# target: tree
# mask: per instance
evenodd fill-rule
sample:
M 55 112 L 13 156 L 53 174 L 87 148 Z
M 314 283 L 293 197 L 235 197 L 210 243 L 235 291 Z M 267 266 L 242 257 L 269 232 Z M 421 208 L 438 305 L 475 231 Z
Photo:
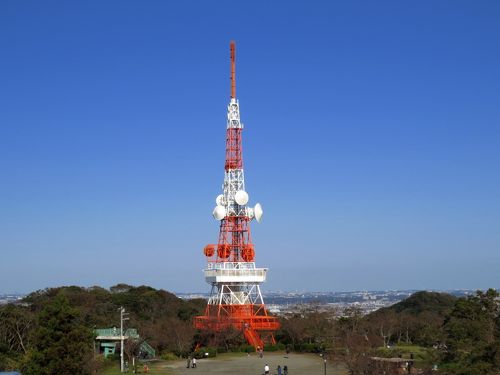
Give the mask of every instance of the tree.
M 9 370 L 14 370 L 19 368 L 19 363 L 24 355 L 28 352 L 30 345 L 30 338 L 34 323 L 34 315 L 26 308 L 12 304 L 8 304 L 0 309 L 0 371 Z
M 478 291 L 475 296 L 459 299 L 456 303 L 454 308 L 445 322 L 446 344 L 448 349 L 445 360 L 456 364 L 450 372 L 461 374 L 497 374 L 500 367 L 500 304 L 499 293 L 492 289 L 485 292 Z
M 0 310 L 0 342 L 4 345 L 11 351 L 18 352 L 26 355 L 29 345 L 29 336 L 30 330 L 33 324 L 33 316 L 27 311 L 14 305 L 7 305 L 4 309 Z
M 34 346 L 32 351 L 28 353 L 23 368 L 23 374 L 30 375 L 86 375 L 91 373 L 93 352 L 93 335 L 91 330 L 82 325 L 79 321 L 79 311 L 71 307 L 66 297 L 61 294 L 48 303 L 38 316 L 38 327 L 34 334 Z
M 346 363 L 350 373 L 354 375 L 366 373 L 369 363 L 369 353 L 373 346 L 373 337 L 370 337 L 367 331 L 366 323 L 363 319 L 361 311 L 356 308 L 349 308 L 344 311 L 344 316 L 338 319 L 336 326 L 336 332 L 334 344 L 334 354 Z
M 303 342 L 306 335 L 306 323 L 304 317 L 297 314 L 290 317 L 281 319 L 281 329 L 279 332 L 282 337 L 282 339 L 286 344 L 291 344 L 294 349 L 300 345 Z
M 169 320 L 166 332 L 168 347 L 174 348 L 174 352 L 178 355 L 186 355 L 190 352 L 193 345 L 193 339 L 195 332 L 195 330 L 191 323 L 182 321 L 173 318 Z

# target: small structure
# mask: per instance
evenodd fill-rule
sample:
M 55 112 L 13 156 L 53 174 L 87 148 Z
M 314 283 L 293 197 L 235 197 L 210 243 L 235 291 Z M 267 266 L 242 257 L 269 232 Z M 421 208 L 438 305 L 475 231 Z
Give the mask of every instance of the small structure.
M 95 329 L 95 339 L 96 345 L 95 349 L 98 354 L 102 354 L 106 357 L 113 355 L 120 346 L 120 329 L 115 327 L 113 328 Z M 150 346 L 145 340 L 140 345 L 140 349 L 139 358 L 153 358 L 156 354 L 155 349 Z M 140 337 L 136 328 L 130 328 L 125 330 L 124 335 L 124 340 L 128 340 L 141 341 Z
M 394 375 L 415 373 L 417 372 L 412 372 L 414 361 L 413 359 L 407 359 L 398 357 L 396 358 L 372 357 L 370 359 L 369 374 L 383 374 Z

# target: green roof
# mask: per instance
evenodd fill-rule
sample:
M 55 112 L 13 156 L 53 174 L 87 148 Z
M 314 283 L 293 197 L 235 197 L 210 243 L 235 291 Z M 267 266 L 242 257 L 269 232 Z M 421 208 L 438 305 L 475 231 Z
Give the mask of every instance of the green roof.
M 108 337 L 119 336 L 120 334 L 120 329 L 118 328 L 106 328 L 102 329 L 95 329 L 94 331 L 97 337 L 98 336 Z M 125 330 L 124 331 L 124 336 L 135 338 L 139 338 L 139 335 L 136 328 L 129 328 Z

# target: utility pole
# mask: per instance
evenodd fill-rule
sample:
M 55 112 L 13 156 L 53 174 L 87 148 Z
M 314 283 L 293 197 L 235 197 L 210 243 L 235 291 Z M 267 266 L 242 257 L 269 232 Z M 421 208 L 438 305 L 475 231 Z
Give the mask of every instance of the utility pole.
M 123 325 L 124 321 L 129 319 L 130 318 L 126 317 L 128 314 L 123 307 L 119 307 L 120 315 L 120 338 L 121 342 L 120 355 L 121 373 L 124 373 L 124 338 Z

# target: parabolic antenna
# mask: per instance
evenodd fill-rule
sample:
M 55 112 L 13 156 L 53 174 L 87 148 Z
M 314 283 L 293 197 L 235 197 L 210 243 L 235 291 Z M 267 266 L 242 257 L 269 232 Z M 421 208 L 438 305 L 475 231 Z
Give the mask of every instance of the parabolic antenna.
M 235 200 L 238 205 L 245 205 L 248 203 L 249 197 L 247 193 L 243 190 L 238 190 L 235 195 Z
M 217 220 L 222 220 L 226 215 L 226 210 L 223 206 L 219 205 L 218 205 L 214 208 L 213 213 L 213 217 Z
M 217 206 L 219 206 L 223 205 L 222 202 L 223 204 L 224 195 L 221 194 L 217 196 L 216 201 Z
M 261 203 L 257 203 L 254 208 L 254 215 L 258 223 L 261 219 L 263 214 L 263 210 L 261 205 L 259 204 Z

